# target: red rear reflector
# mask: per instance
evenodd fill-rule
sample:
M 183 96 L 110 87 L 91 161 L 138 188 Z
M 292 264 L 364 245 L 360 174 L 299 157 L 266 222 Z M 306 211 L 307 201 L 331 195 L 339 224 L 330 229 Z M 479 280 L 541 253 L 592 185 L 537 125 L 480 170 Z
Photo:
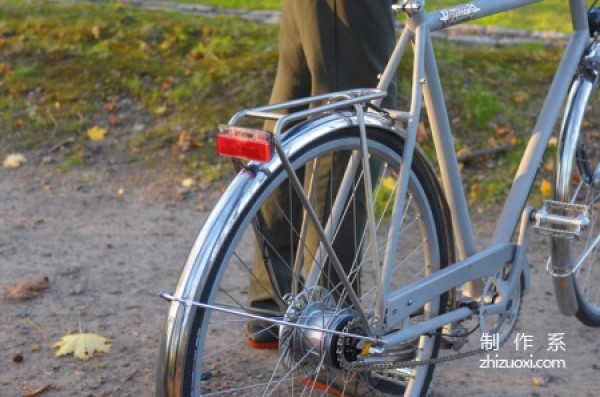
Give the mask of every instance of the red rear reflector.
M 272 135 L 268 132 L 260 130 L 234 126 L 228 125 L 219 125 L 219 133 L 216 137 L 216 148 L 219 155 L 228 157 L 262 162 L 266 162 L 270 160 L 273 152 Z

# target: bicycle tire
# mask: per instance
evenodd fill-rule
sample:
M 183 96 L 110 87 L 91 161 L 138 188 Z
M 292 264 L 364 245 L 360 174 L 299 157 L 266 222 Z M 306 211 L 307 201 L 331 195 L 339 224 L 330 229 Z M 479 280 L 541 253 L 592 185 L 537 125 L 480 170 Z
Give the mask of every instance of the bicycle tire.
M 282 369 L 280 352 L 254 351 L 243 345 L 247 338 L 245 320 L 194 307 L 184 307 L 174 302 L 168 321 L 172 321 L 177 312 L 186 318 L 177 347 L 181 354 L 163 367 L 159 374 L 158 394 L 168 396 L 194 396 L 216 394 L 256 395 L 258 389 L 269 395 L 306 395 L 319 384 L 315 382 L 296 382 L 296 378 L 321 380 L 321 372 L 325 365 L 325 353 L 307 366 L 304 362 L 294 362 L 300 374 Z M 244 240 L 259 232 L 256 227 L 256 214 L 269 200 L 273 192 L 289 181 L 279 160 L 275 158 L 266 166 L 252 165 L 238 176 L 215 209 L 199 237 L 188 261 L 194 272 L 202 272 L 193 282 L 188 275 L 179 280 L 178 290 L 201 302 L 235 306 L 244 311 L 249 309 L 240 280 L 246 281 L 251 275 L 239 276 L 240 270 L 252 270 L 252 255 L 247 252 L 251 244 Z M 446 266 L 454 261 L 450 219 L 444 197 L 430 165 L 417 150 L 413 160 L 409 186 L 412 197 L 405 208 L 403 242 L 397 252 L 404 260 L 394 272 L 394 282 L 403 284 Z M 356 126 L 331 130 L 316 128 L 305 129 L 300 125 L 293 128 L 284 138 L 284 144 L 289 150 L 290 161 L 297 170 L 317 158 L 360 149 L 359 130 Z M 373 198 L 384 207 L 378 209 L 378 225 L 381 229 L 387 222 L 389 202 L 382 196 L 394 188 L 390 184 L 396 176 L 401 161 L 403 138 L 389 129 L 368 127 L 368 148 L 370 156 L 384 162 L 384 171 L 374 182 Z M 369 389 L 369 395 L 404 395 L 402 371 L 395 370 L 384 373 L 370 373 L 356 377 L 360 387 Z M 434 366 L 422 366 L 412 369 L 404 384 L 425 397 L 433 375 Z M 435 334 L 419 338 L 419 359 L 436 358 L 442 336 Z M 352 281 L 362 287 L 361 301 L 366 305 L 373 295 L 369 290 L 370 271 L 364 267 L 358 271 L 353 267 L 354 274 L 361 273 Z M 446 309 L 447 294 L 443 293 L 423 310 L 422 316 L 439 314 Z M 336 296 L 335 313 L 349 310 L 343 292 Z M 363 232 L 358 251 L 362 251 L 358 262 L 366 261 L 368 254 Z M 339 388 L 340 382 L 328 372 L 328 383 L 319 386 Z M 352 192 L 356 194 L 363 191 L 359 176 Z M 278 384 L 279 371 L 292 379 Z M 230 225 L 223 230 L 216 230 L 213 225 Z M 327 126 L 327 120 L 338 116 L 327 116 L 320 126 Z M 377 235 L 383 240 L 387 234 L 378 231 Z M 234 340 L 231 344 L 223 342 L 228 336 Z M 417 315 L 410 321 L 420 321 Z M 344 214 L 351 212 L 345 207 Z
M 600 98 L 596 81 L 597 72 L 583 70 L 573 82 L 557 148 L 557 165 L 555 173 L 554 199 L 557 201 L 588 206 L 590 223 L 584 230 L 580 239 L 552 238 L 552 255 L 554 268 L 563 271 L 569 271 L 581 260 L 581 265 L 575 273 L 566 277 L 556 277 L 554 281 L 557 299 L 563 298 L 559 291 L 564 291 L 565 285 L 572 289 L 578 308 L 575 314 L 580 321 L 589 326 L 600 326 L 600 284 L 599 245 L 593 246 L 593 241 L 599 236 L 600 228 L 598 195 L 600 191 L 600 149 L 597 145 L 600 140 Z M 564 303 L 559 301 L 559 307 Z

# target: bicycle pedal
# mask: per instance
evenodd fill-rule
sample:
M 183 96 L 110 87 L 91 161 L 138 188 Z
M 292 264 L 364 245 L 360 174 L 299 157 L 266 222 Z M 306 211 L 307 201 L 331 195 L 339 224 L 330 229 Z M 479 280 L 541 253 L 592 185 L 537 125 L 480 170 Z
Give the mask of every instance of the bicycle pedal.
M 455 323 L 444 326 L 443 330 L 443 334 L 441 346 L 442 349 L 452 349 L 455 351 L 459 351 L 468 341 L 468 330 L 464 326 Z
M 534 212 L 533 218 L 536 222 L 532 229 L 537 233 L 543 235 L 547 235 L 555 238 L 574 239 L 579 239 L 586 228 L 590 223 L 588 214 L 589 212 L 589 207 L 585 205 L 568 203 L 549 200 L 545 200 L 541 209 Z

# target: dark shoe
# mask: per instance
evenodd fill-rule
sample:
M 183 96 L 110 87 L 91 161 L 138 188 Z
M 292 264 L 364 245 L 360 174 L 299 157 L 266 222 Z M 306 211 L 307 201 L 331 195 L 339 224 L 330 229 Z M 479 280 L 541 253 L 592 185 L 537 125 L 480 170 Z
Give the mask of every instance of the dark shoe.
M 248 336 L 247 343 L 249 347 L 256 349 L 272 349 L 274 350 L 279 348 L 279 341 L 278 339 L 279 329 L 278 325 L 261 320 L 250 320 L 247 324 L 247 332 Z M 265 317 L 269 317 L 281 311 L 274 300 L 266 300 L 264 301 L 251 302 L 251 307 L 257 311 L 254 314 Z

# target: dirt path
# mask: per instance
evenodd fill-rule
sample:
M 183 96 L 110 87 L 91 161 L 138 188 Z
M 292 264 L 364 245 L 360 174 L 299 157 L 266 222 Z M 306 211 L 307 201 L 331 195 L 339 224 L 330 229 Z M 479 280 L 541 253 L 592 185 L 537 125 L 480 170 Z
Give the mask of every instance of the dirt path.
M 171 289 L 195 236 L 207 214 L 198 209 L 208 207 L 218 193 L 192 195 L 184 200 L 149 187 L 144 177 L 129 175 L 125 177 L 108 176 L 96 171 L 74 172 L 58 177 L 31 165 L 14 171 L 0 170 L 0 285 L 12 284 L 15 280 L 38 276 L 49 276 L 50 288 L 33 300 L 15 301 L 4 296 L 0 301 L 0 396 L 23 396 L 36 388 L 53 385 L 41 396 L 153 396 L 158 341 L 167 304 L 157 297 L 160 290 Z M 531 252 L 533 291 L 526 299 L 517 332 L 532 336 L 533 347 L 524 352 L 517 350 L 511 340 L 500 352 L 490 352 L 502 359 L 564 359 L 567 369 L 480 369 L 480 356 L 438 366 L 434 396 L 600 396 L 600 331 L 586 328 L 573 319 L 558 314 L 550 288 L 550 281 L 543 271 L 547 246 L 546 241 L 534 236 Z M 112 351 L 84 362 L 69 357 L 55 358 L 52 346 L 60 336 L 80 329 L 112 338 Z M 548 333 L 564 333 L 565 352 L 548 352 Z M 474 213 L 478 234 L 488 235 L 490 212 Z M 532 386 L 532 376 L 551 379 L 546 386 Z M 472 347 L 479 346 L 479 336 L 475 333 L 471 340 Z

